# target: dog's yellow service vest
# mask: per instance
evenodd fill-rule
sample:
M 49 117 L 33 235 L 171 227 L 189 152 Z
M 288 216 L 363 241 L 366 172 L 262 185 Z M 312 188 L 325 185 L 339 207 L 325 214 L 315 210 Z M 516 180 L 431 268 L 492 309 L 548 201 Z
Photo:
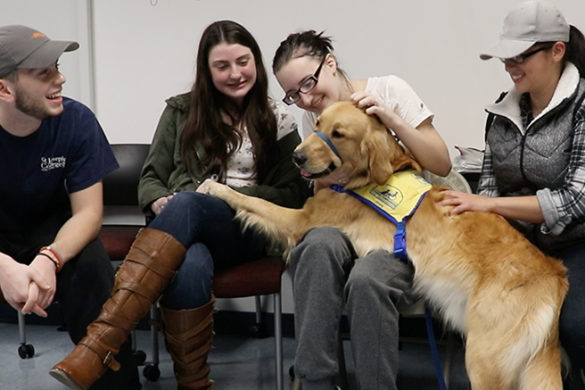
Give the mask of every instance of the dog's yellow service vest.
M 338 186 L 331 187 L 338 192 L 345 192 L 353 196 L 374 208 L 398 227 L 394 238 L 394 254 L 398 257 L 404 259 L 407 257 L 406 251 L 405 232 L 404 228 L 406 223 L 406 219 L 414 213 L 427 192 L 432 186 L 412 169 L 396 172 L 391 176 L 384 185 L 371 184 L 352 190 L 345 190 Z

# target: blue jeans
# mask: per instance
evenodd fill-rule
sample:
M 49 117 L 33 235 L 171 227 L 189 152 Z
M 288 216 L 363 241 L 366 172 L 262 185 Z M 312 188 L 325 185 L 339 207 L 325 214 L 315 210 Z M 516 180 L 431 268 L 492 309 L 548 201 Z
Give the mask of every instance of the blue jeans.
M 562 308 L 560 318 L 560 339 L 561 343 L 571 359 L 572 364 L 582 369 L 585 369 L 585 243 L 581 243 L 561 250 L 553 254 L 554 257 L 561 259 L 563 263 L 568 269 L 569 289 Z
M 157 217 L 149 224 L 150 228 L 157 229 L 170 234 L 185 246 L 187 250 L 185 257 L 176 274 L 164 292 L 161 301 L 162 306 L 173 309 L 190 309 L 202 306 L 210 300 L 215 268 L 223 268 L 258 258 L 265 254 L 265 238 L 250 230 L 243 231 L 240 223 L 234 219 L 235 212 L 223 201 L 209 195 L 188 191 L 177 193 Z

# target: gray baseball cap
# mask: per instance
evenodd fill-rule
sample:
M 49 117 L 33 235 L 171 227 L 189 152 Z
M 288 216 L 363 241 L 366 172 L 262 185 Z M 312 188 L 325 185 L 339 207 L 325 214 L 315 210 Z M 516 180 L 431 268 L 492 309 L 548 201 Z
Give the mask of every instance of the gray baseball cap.
M 504 20 L 504 23 L 500 37 L 500 41 L 494 46 L 480 55 L 481 59 L 486 60 L 493 57 L 504 58 L 512 58 L 522 53 L 529 48 L 536 42 L 554 42 L 559 41 L 568 42 L 570 34 L 570 27 L 561 13 L 552 2 L 544 0 L 529 0 L 520 3 L 508 13 Z
M 20 25 L 0 26 L 0 77 L 4 77 L 13 71 L 20 68 L 41 68 L 46 67 L 56 62 L 63 52 L 76 50 L 79 46 L 78 42 L 68 41 L 61 41 L 51 40 L 44 34 L 34 29 Z

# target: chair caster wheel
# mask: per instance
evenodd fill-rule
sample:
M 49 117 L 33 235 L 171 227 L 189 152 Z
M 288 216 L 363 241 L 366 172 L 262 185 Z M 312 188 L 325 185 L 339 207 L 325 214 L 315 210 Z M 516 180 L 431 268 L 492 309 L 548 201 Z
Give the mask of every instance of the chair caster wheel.
M 144 377 L 148 380 L 152 382 L 156 381 L 159 379 L 160 375 L 160 370 L 157 365 L 149 364 L 144 367 L 143 372 Z
M 259 338 L 265 338 L 269 336 L 267 331 L 264 326 L 260 324 L 256 324 L 252 326 L 251 326 L 249 330 L 249 332 L 252 337 Z
M 137 350 L 132 352 L 133 359 L 138 366 L 143 365 L 145 362 L 146 358 L 146 354 L 144 351 L 140 350 Z
M 25 359 L 34 357 L 35 351 L 33 345 L 29 344 L 21 344 L 18 349 L 18 353 L 21 359 Z

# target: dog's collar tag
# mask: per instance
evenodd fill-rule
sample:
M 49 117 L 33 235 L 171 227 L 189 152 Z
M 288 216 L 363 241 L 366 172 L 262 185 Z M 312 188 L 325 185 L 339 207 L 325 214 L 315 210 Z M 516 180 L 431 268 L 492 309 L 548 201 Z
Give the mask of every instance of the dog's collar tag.
M 352 190 L 345 190 L 338 186 L 331 187 L 338 192 L 345 192 L 353 196 L 372 207 L 395 224 L 397 228 L 394 238 L 394 253 L 398 258 L 406 259 L 407 255 L 406 248 L 406 234 L 405 227 L 407 218 L 411 216 L 416 210 L 426 194 L 432 186 L 413 170 L 395 172 L 384 185 L 371 184 Z

